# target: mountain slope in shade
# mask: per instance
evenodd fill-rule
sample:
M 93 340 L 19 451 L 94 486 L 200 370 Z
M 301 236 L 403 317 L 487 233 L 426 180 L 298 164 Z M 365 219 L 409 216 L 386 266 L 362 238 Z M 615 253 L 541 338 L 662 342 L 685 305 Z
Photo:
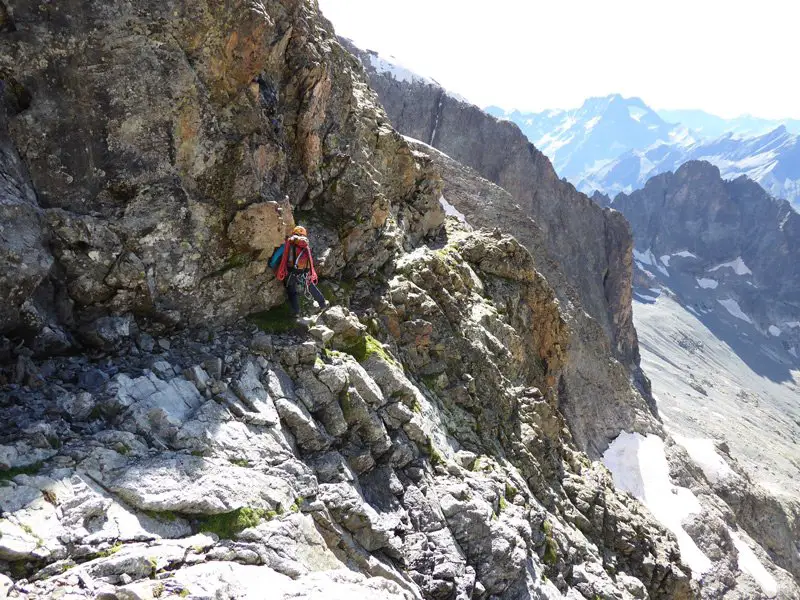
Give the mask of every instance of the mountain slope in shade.
M 786 202 L 772 198 L 760 186 L 744 177 L 731 181 L 723 180 L 718 168 L 705 161 L 689 161 L 677 170 L 654 177 L 640 190 L 629 195 L 619 194 L 611 205 L 624 214 L 631 224 L 635 241 L 634 260 L 647 279 L 652 277 L 672 288 L 678 275 L 689 277 L 691 285 L 687 289 L 687 300 L 703 301 L 698 310 L 715 312 L 743 327 L 743 333 L 780 339 L 788 360 L 792 360 L 789 352 L 800 353 L 800 328 L 792 325 L 800 320 L 800 217 Z
M 784 201 L 773 199 L 757 184 L 743 177 L 730 181 L 723 180 L 718 169 L 709 163 L 690 161 L 675 171 L 653 177 L 642 189 L 630 195 L 620 194 L 611 205 L 628 217 L 634 233 L 635 249 L 634 319 L 640 343 L 643 370 L 651 379 L 653 393 L 667 428 L 707 474 L 717 494 L 729 504 L 743 527 L 753 532 L 770 519 L 774 524 L 760 541 L 782 567 L 798 572 L 800 560 L 793 546 L 800 537 L 800 486 L 796 480 L 800 462 L 800 216 Z M 725 475 L 734 456 L 752 481 Z M 758 498 L 771 494 L 774 499 L 755 511 L 742 489 Z M 765 589 L 772 589 L 767 577 L 761 579 Z M 756 567 L 753 576 L 763 576 Z
M 643 150 L 631 150 L 619 156 L 616 160 L 585 172 L 576 182 L 576 186 L 584 191 L 599 190 L 612 195 L 621 192 L 629 193 L 635 189 L 641 188 L 648 179 L 657 174 L 674 170 L 689 160 L 705 160 L 717 166 L 724 178 L 731 179 L 744 175 L 757 182 L 775 197 L 787 199 L 797 207 L 800 200 L 800 135 L 792 134 L 783 125 L 759 137 L 744 138 L 729 134 L 711 141 L 702 141 L 689 144 L 658 144 Z

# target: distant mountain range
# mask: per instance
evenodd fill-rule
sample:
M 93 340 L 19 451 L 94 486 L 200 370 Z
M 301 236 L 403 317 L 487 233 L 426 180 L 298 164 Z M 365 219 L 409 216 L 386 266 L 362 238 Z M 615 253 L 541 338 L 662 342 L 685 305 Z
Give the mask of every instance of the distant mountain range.
M 654 111 L 640 99 L 611 95 L 604 98 L 590 98 L 577 110 L 553 110 L 536 113 L 509 112 L 494 106 L 486 109 L 490 114 L 515 122 L 530 140 L 551 159 L 559 175 L 568 179 L 580 190 L 590 194 L 597 190 L 612 196 L 621 192 L 629 193 L 642 187 L 649 178 L 660 173 L 674 170 L 689 160 L 706 160 L 719 168 L 723 177 L 729 179 L 745 175 L 761 184 L 770 194 L 790 201 L 796 209 L 800 206 L 800 120 L 789 120 L 784 122 L 748 117 L 725 120 L 701 111 Z
M 800 134 L 800 119 L 774 120 L 745 115 L 730 119 L 725 119 L 701 110 L 656 110 L 657 114 L 664 120 L 670 123 L 679 123 L 706 137 L 718 137 L 728 133 L 738 134 L 744 136 L 755 136 L 762 135 L 784 124 L 791 133 Z

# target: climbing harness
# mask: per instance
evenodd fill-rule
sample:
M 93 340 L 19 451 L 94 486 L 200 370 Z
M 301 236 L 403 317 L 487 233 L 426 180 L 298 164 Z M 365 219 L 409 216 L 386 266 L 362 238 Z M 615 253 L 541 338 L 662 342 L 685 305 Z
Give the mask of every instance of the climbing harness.
M 314 300 L 310 290 L 311 280 L 310 282 L 309 272 L 305 272 L 300 272 L 295 275 L 299 284 L 303 290 L 304 297 L 310 300 Z

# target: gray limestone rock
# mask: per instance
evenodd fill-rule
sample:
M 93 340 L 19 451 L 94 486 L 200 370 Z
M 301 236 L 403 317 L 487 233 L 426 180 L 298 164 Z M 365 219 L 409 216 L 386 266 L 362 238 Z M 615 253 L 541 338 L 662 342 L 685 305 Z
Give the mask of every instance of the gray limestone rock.
M 296 496 L 291 487 L 285 480 L 225 462 L 215 461 L 200 457 L 177 455 L 140 460 L 105 475 L 109 489 L 137 508 L 154 511 L 169 511 L 191 514 L 218 514 L 244 507 L 265 508 L 273 511 L 279 506 L 286 508 L 293 504 Z

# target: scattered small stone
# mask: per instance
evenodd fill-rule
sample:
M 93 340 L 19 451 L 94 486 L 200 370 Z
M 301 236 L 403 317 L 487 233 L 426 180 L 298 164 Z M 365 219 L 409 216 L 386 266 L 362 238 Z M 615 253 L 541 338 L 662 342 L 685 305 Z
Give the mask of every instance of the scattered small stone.
M 211 378 L 218 380 L 222 378 L 222 371 L 223 363 L 221 359 L 217 357 L 214 357 L 207 359 L 203 362 L 203 366 Z
M 148 354 L 153 352 L 155 346 L 155 342 L 154 338 L 150 335 L 146 333 L 141 333 L 137 342 L 139 349 L 143 352 Z
M 250 343 L 250 350 L 257 354 L 263 354 L 269 356 L 273 353 L 273 342 L 271 336 L 263 332 L 258 332 L 253 337 Z
M 167 351 L 171 348 L 171 344 L 169 340 L 165 338 L 159 338 L 158 342 L 158 346 L 164 350 Z
M 169 379 L 175 376 L 175 372 L 173 366 L 169 362 L 162 360 L 156 360 L 151 366 L 151 370 L 161 379 Z

